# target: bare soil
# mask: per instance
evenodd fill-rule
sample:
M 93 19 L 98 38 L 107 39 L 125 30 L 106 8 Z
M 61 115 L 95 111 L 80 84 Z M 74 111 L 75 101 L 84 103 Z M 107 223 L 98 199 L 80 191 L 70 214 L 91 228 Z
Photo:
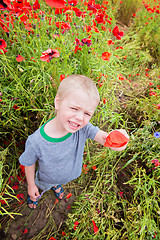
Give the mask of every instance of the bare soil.
M 57 203 L 53 190 L 50 190 L 44 193 L 44 194 L 39 201 L 37 208 L 34 211 L 27 207 L 27 187 L 26 183 L 19 186 L 19 189 L 15 191 L 16 194 L 23 193 L 25 197 L 23 200 L 22 204 L 16 200 L 11 202 L 9 211 L 18 212 L 22 215 L 15 215 L 13 219 L 8 217 L 4 218 L 1 218 L 1 223 L 0 238 L 2 240 L 20 240 L 43 239 L 47 239 L 48 234 L 58 233 L 59 237 L 62 233 L 62 230 L 65 229 L 65 221 L 67 217 L 69 212 L 71 211 L 71 207 L 76 198 L 77 194 L 81 193 L 81 189 L 78 189 L 77 184 L 71 183 L 67 184 L 68 185 L 63 186 L 65 191 L 64 198 Z M 71 197 L 67 199 L 67 193 L 72 193 Z

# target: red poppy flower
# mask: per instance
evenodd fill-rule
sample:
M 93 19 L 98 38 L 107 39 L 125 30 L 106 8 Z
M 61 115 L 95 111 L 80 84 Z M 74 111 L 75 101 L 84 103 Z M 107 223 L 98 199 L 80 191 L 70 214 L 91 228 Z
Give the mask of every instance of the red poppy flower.
M 119 40 L 121 39 L 121 38 L 124 34 L 121 30 L 120 32 L 118 26 L 117 26 L 112 30 L 114 31 L 112 31 L 114 36 Z
M 45 50 L 47 51 L 42 52 L 42 56 L 39 58 L 43 61 L 50 62 L 52 58 L 57 57 L 61 56 L 60 55 L 58 51 L 59 50 L 53 49 L 49 48 L 51 49 Z
M 81 41 L 77 38 L 75 38 L 76 42 L 75 42 L 77 46 L 82 45 Z
M 14 110 L 19 110 L 21 108 L 19 107 L 15 104 L 13 107 Z
M 120 195 L 123 199 L 123 193 L 125 192 L 121 191 L 123 192 L 119 192 Z
M 7 47 L 7 43 L 2 39 L 0 39 L 0 49 L 3 49 Z
M 115 43 L 111 40 L 106 41 L 108 42 L 108 45 L 114 44 Z
M 60 81 L 62 81 L 65 77 L 65 75 L 63 74 L 61 75 L 60 76 Z
M 91 26 L 85 26 L 86 30 L 87 34 L 88 33 L 92 30 Z
M 55 14 L 62 14 L 62 8 L 56 8 L 55 10 Z
M 85 38 L 81 40 L 82 44 L 82 47 L 85 43 L 89 48 L 90 45 L 91 47 L 92 43 L 90 39 L 86 38 Z
M 0 200 L 0 203 L 3 204 L 7 204 L 7 200 Z
M 24 234 L 28 233 L 28 229 L 24 229 L 22 234 Z
M 2 2 L 2 5 L 0 2 L 0 10 L 4 10 L 3 9 L 5 10 L 7 7 L 7 5 L 6 4 Z
M 78 9 L 79 8 L 74 7 L 71 9 L 75 12 L 76 16 L 84 18 L 86 13 L 85 11 L 83 12 Z
M 65 8 L 65 3 L 67 3 L 63 0 L 46 0 L 46 3 L 50 6 L 56 8 Z
M 16 181 L 12 187 L 12 189 L 16 190 L 19 189 L 19 183 L 17 182 Z
M 66 236 L 66 234 L 63 230 L 62 232 L 62 235 L 65 236 Z
M 70 23 L 69 22 L 65 22 L 61 21 L 63 22 L 57 22 L 55 23 L 58 28 L 66 30 L 71 29 Z
M 102 60 L 107 61 L 109 61 L 112 54 L 108 52 L 103 52 L 102 55 Z
M 77 220 L 74 224 L 74 230 L 76 230 L 76 229 L 79 224 L 79 222 Z
M 97 226 L 96 225 L 95 221 L 92 220 L 94 233 L 97 234 L 98 230 L 99 230 Z
M 67 194 L 67 197 L 65 198 L 69 199 L 72 195 L 72 193 Z
M 21 62 L 22 61 L 26 59 L 22 56 L 20 55 L 19 55 L 18 54 L 16 58 L 17 62 Z
M 2 9 L 7 10 L 8 10 L 12 9 L 12 5 L 9 0 L 2 0 L 0 6 L 1 10 L 4 10 Z
M 78 50 L 82 50 L 83 49 L 77 46 L 75 46 L 74 54 L 75 53 L 76 54 Z
M 35 0 L 34 4 L 33 5 L 33 10 L 35 10 L 40 9 L 40 5 L 38 1 L 39 0 Z
M 11 176 L 9 178 L 9 185 L 11 183 L 14 178 L 15 177 Z
M 95 19 L 99 25 L 100 24 L 102 23 L 105 24 L 104 15 L 105 14 L 100 13 L 95 17 Z
M 106 147 L 116 147 L 114 148 L 118 147 L 117 148 L 125 146 L 128 143 L 129 139 L 125 137 L 122 133 L 116 130 L 112 131 L 107 137 L 104 145 Z
M 156 167 L 160 166 L 160 163 L 158 159 L 157 159 L 150 160 L 152 161 L 150 162 L 155 164 L 155 168 Z
M 7 52 L 7 50 L 5 49 L 0 49 L 0 54 L 3 54 Z
M 92 169 L 95 170 L 98 168 L 96 166 L 92 166 Z
M 121 73 L 117 76 L 119 79 L 119 80 L 123 81 L 125 78 Z
M 52 237 L 48 240 L 57 240 L 53 237 Z
M 22 193 L 17 194 L 16 196 L 20 201 L 24 200 L 24 194 Z
M 87 169 L 87 165 L 85 163 L 83 166 L 84 170 L 89 171 L 89 169 Z
M 68 4 L 72 6 L 76 6 L 78 4 L 78 0 L 68 0 Z
M 20 164 L 20 170 L 22 174 L 25 174 L 25 166 L 24 166 Z
M 160 109 L 160 104 L 157 104 L 156 107 L 156 109 Z

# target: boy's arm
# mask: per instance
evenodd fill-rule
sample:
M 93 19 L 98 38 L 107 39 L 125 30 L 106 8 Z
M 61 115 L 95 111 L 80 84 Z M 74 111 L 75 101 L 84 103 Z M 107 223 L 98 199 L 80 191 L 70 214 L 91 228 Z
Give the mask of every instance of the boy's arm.
M 107 133 L 101 130 L 99 130 L 96 135 L 94 139 L 94 140 L 102 145 L 104 145 L 106 138 L 108 135 Z
M 28 195 L 29 195 L 31 200 L 34 201 L 35 201 L 38 199 L 36 198 L 40 196 L 37 186 L 35 185 L 35 181 L 34 177 L 35 173 L 35 164 L 34 164 L 30 166 L 25 166 L 25 173 L 28 185 Z
M 108 135 L 109 134 L 101 130 L 99 130 L 96 135 L 94 139 L 95 141 L 103 145 L 103 147 L 106 140 L 106 138 Z M 121 151 L 125 149 L 127 145 L 127 143 L 125 146 L 118 148 L 110 147 L 110 149 L 117 151 Z M 117 131 L 120 131 L 123 135 L 129 139 L 129 137 L 127 133 L 124 129 L 120 129 Z

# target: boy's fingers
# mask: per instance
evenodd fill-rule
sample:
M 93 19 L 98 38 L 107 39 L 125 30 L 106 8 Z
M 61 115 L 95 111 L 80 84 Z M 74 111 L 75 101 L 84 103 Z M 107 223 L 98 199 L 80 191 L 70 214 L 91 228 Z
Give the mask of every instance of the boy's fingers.
M 107 138 L 108 134 L 106 133 L 105 132 L 102 136 L 103 139 L 105 140 Z
M 119 131 L 125 136 L 129 139 L 129 135 L 127 133 L 125 129 L 120 129 Z
M 37 197 L 41 196 L 40 195 L 39 192 L 36 192 L 35 195 Z

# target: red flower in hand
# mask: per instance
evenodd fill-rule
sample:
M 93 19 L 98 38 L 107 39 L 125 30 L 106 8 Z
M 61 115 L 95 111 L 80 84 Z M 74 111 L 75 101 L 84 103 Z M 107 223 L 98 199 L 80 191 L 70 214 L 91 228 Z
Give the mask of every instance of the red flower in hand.
M 39 58 L 43 61 L 50 62 L 52 58 L 57 57 L 61 56 L 60 55 L 58 51 L 59 50 L 54 49 L 51 49 L 51 48 L 43 52 L 41 57 Z
M 128 143 L 129 139 L 126 137 L 120 132 L 116 130 L 115 130 L 110 133 L 109 134 L 106 139 L 104 146 L 107 147 L 112 147 L 119 148 L 124 146 Z

